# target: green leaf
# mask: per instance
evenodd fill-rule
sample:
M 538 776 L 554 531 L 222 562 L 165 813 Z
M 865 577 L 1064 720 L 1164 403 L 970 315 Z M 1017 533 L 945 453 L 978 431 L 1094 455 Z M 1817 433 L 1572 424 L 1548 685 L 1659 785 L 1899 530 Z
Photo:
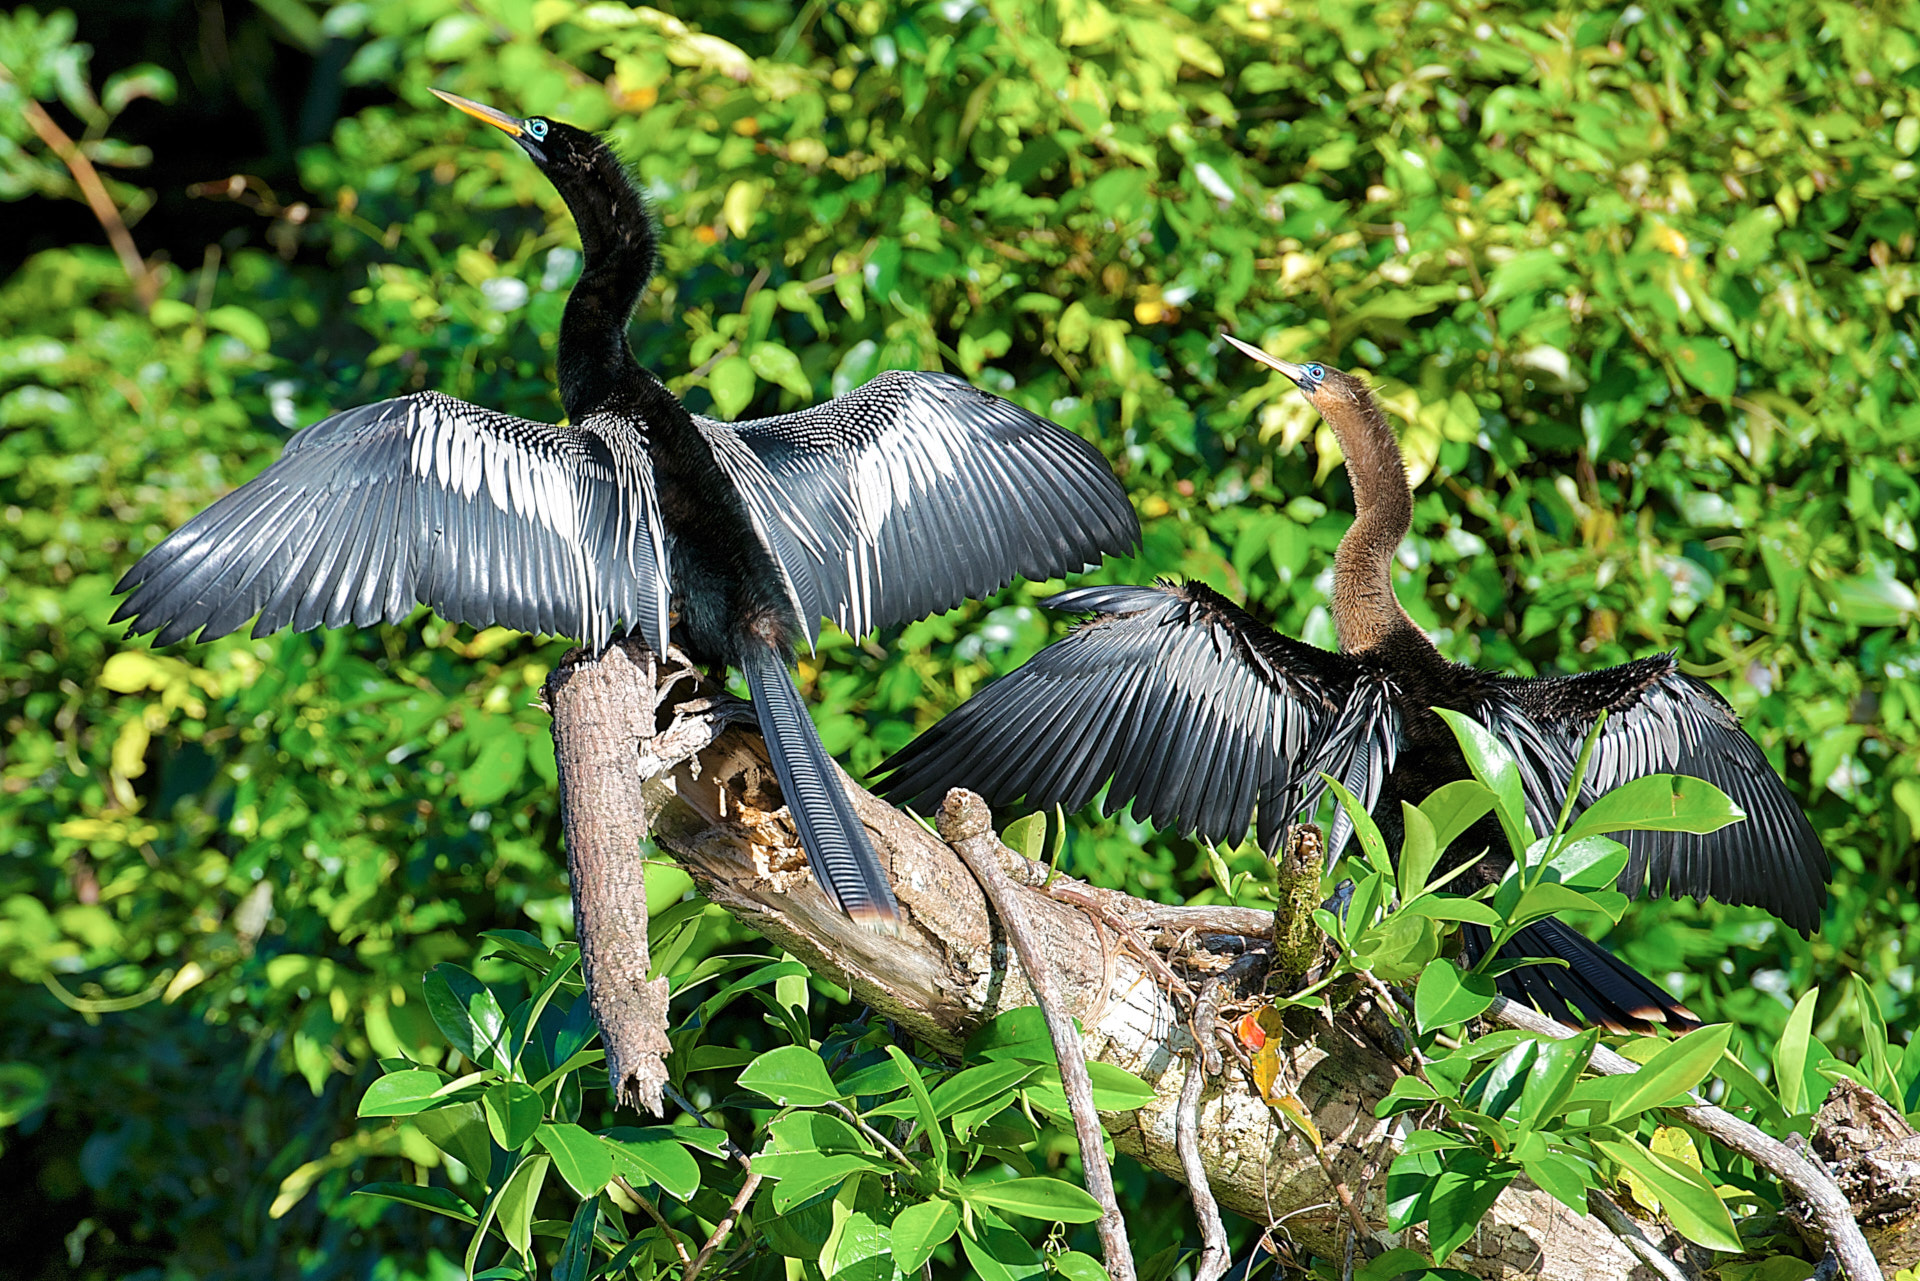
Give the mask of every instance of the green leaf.
M 515 1251 L 524 1257 L 528 1255 L 531 1243 L 531 1228 L 535 1207 L 544 1184 L 550 1160 L 545 1154 L 532 1154 L 522 1160 L 503 1187 L 496 1208 L 500 1228 L 507 1241 Z
M 460 794 L 462 802 L 470 808 L 484 808 L 497 804 L 509 794 L 519 781 L 525 767 L 527 735 L 510 730 L 488 735 L 482 739 L 473 760 L 460 776 Z
M 1007 848 L 1031 861 L 1045 862 L 1047 826 L 1048 814 L 1044 811 L 1036 811 L 1006 825 L 1001 831 L 1001 841 Z
M 616 1172 L 633 1183 L 652 1183 L 683 1202 L 690 1199 L 700 1186 L 699 1165 L 680 1140 L 683 1132 L 678 1127 L 657 1126 L 644 1128 L 614 1127 L 599 1137 L 607 1148 Z
M 802 368 L 800 360 L 791 350 L 777 343 L 761 342 L 754 346 L 748 357 L 750 368 L 760 378 L 777 384 L 803 398 L 813 399 L 813 389 Z
M 1044 1276 L 1044 1267 L 1039 1255 L 1025 1237 L 985 1211 L 977 1211 L 971 1226 L 963 1226 L 960 1235 L 961 1247 L 972 1275 L 984 1281 L 1026 1281 Z
M 1136 1110 L 1157 1097 L 1153 1089 L 1137 1077 L 1114 1065 L 1095 1060 L 1086 1063 L 1095 1109 L 1104 1112 L 1120 1112 Z M 1033 1102 L 1055 1116 L 1064 1116 L 1069 1111 L 1057 1071 L 1029 1080 L 1023 1088 Z
M 1442 785 L 1427 796 L 1418 807 L 1434 828 L 1436 845 L 1442 852 L 1495 807 L 1496 798 L 1492 790 L 1476 780 L 1457 780 Z
M 1052 1264 L 1057 1274 L 1069 1281 L 1111 1281 L 1110 1275 L 1098 1259 L 1082 1252 L 1069 1250 L 1052 1256 Z
M 1495 1163 L 1472 1151 L 1459 1150 L 1447 1152 L 1426 1203 L 1429 1244 L 1437 1263 L 1442 1263 L 1474 1234 L 1499 1195 L 1516 1178 L 1517 1170 L 1504 1163 Z
M 905 1053 L 895 1045 L 889 1044 L 883 1047 L 899 1068 L 905 1080 L 920 1121 L 922 1131 L 933 1152 L 933 1167 L 937 1177 L 945 1170 L 949 1151 L 946 1134 L 940 1125 L 924 1082 L 919 1073 Z
M 1567 833 L 1570 842 L 1584 837 L 1633 830 L 1677 831 L 1701 834 L 1714 832 L 1746 816 L 1727 796 L 1711 783 L 1685 775 L 1655 774 L 1634 779 L 1601 796 L 1577 817 Z
M 1516 851 L 1530 849 L 1535 838 L 1528 823 L 1523 782 L 1518 765 L 1509 749 L 1485 727 L 1466 715 L 1446 709 L 1434 710 L 1448 724 L 1474 777 L 1493 793 L 1495 809 L 1512 848 Z
M 594 1238 L 599 1224 L 599 1198 L 590 1196 L 583 1200 L 575 1213 L 553 1269 L 553 1281 L 588 1281 L 592 1270 Z
M 1332 776 L 1323 774 L 1322 777 L 1351 822 L 1368 864 L 1381 877 L 1391 880 L 1395 874 L 1383 837 L 1377 825 L 1360 800 Z M 1364 915 L 1359 923 L 1364 925 L 1366 921 Z
M 373 1082 L 362 1097 L 357 1114 L 362 1117 L 406 1116 L 444 1105 L 447 1101 L 434 1095 L 447 1081 L 442 1074 L 430 1070 L 414 1069 L 387 1074 Z
M 953 1202 L 941 1197 L 905 1207 L 893 1220 L 890 1239 L 894 1265 L 900 1274 L 910 1276 L 918 1272 L 925 1264 L 934 1250 L 952 1236 L 960 1223 L 960 1211 Z
M 1433 823 L 1423 811 L 1403 800 L 1402 815 L 1404 834 L 1401 852 L 1397 864 L 1397 886 L 1402 903 L 1409 902 L 1424 890 L 1443 849 L 1439 844 Z
M 713 398 L 716 416 L 725 421 L 734 420 L 752 400 L 756 382 L 754 371 L 746 358 L 735 355 L 721 359 L 709 372 L 706 380 L 708 389 Z
M 1628 1079 L 1630 1083 L 1614 1097 L 1609 1119 L 1615 1123 L 1686 1094 L 1710 1076 L 1732 1036 L 1732 1025 L 1722 1024 L 1698 1029 L 1667 1045 Z
M 1789 1114 L 1799 1115 L 1809 1111 L 1806 1072 L 1813 1017 L 1819 992 L 1817 987 L 1803 995 L 1795 1004 L 1773 1053 L 1776 1086 L 1782 1103 Z
M 778 1180 L 771 1197 L 775 1211 L 784 1213 L 828 1188 L 838 1185 L 851 1175 L 869 1171 L 886 1172 L 885 1164 L 856 1154 L 846 1153 L 828 1155 L 810 1152 L 758 1157 L 755 1161 L 755 1170 Z
M 782 1106 L 812 1106 L 839 1100 L 841 1095 L 819 1054 L 804 1045 L 788 1045 L 771 1050 L 759 1056 L 740 1073 L 737 1084 L 762 1095 Z
M 470 1101 L 413 1115 L 408 1122 L 444 1153 L 459 1161 L 483 1188 L 490 1170 L 493 1149 L 483 1110 L 477 1101 Z
M 1708 1248 L 1737 1253 L 1744 1249 L 1726 1206 L 1704 1175 L 1677 1161 L 1664 1158 L 1648 1150 L 1636 1138 L 1623 1141 L 1595 1139 L 1595 1149 L 1644 1181 L 1659 1196 L 1661 1207 L 1678 1230 L 1691 1241 Z
M 499 1059 L 504 1043 L 506 1016 L 494 994 L 472 974 L 457 965 L 440 963 L 427 972 L 423 984 L 427 1007 L 433 1019 L 454 1049 L 476 1064 Z
M 1094 1222 L 1101 1216 L 1100 1204 L 1083 1189 L 1058 1179 L 1035 1177 L 965 1185 L 958 1192 L 970 1204 L 987 1206 L 1026 1217 L 1072 1223 Z
M 394 1201 L 454 1219 L 471 1226 L 478 1222 L 471 1207 L 450 1191 L 443 1188 L 394 1182 L 372 1182 L 355 1189 L 353 1195 L 362 1195 Z
M 255 313 L 237 305 L 228 304 L 212 308 L 205 317 L 208 327 L 228 334 L 244 343 L 255 351 L 265 353 L 272 344 L 268 326 Z
M 1618 879 L 1631 856 L 1625 846 L 1607 837 L 1594 836 L 1563 843 L 1548 865 L 1546 873 L 1548 879 L 1571 888 L 1588 892 L 1618 889 Z
M 1005 1095 L 1010 1103 L 1015 1089 L 1039 1070 L 1038 1066 L 1014 1061 L 1000 1061 L 965 1069 L 944 1081 L 930 1095 L 936 1118 L 944 1119 L 962 1111 L 979 1106 L 996 1096 Z
M 1617 921 L 1624 898 L 1615 892 L 1613 899 L 1620 900 L 1620 905 L 1598 896 L 1606 891 L 1591 895 L 1550 880 L 1543 880 L 1521 894 L 1508 914 L 1507 933 L 1538 919 L 1570 912 L 1588 911 L 1601 913 Z
M 1544 1040 L 1529 1072 L 1516 1122 L 1527 1128 L 1539 1127 L 1559 1113 L 1590 1060 L 1598 1039 L 1598 1030 L 1590 1029 L 1576 1037 L 1564 1040 Z
M 1497 1058 L 1474 1082 L 1471 1088 L 1463 1094 L 1463 1102 L 1477 1112 L 1497 1120 L 1505 1118 L 1508 1112 L 1521 1098 L 1540 1049 L 1539 1041 L 1528 1039 L 1515 1045 Z
M 1478 1016 L 1491 1006 L 1497 994 L 1492 979 L 1484 975 L 1464 972 L 1451 960 L 1441 959 L 1429 964 L 1422 973 L 1415 992 L 1415 1016 L 1419 1030 L 1423 1033 L 1458 1024 Z
M 1865 1048 L 1860 1065 L 1868 1074 L 1873 1090 L 1883 1098 L 1898 1102 L 1901 1093 L 1890 1061 L 1887 1027 L 1872 988 L 1858 972 L 1852 975 L 1853 995 L 1861 1019 Z
M 481 1102 L 491 1136 L 504 1150 L 515 1151 L 532 1139 L 544 1116 L 544 1101 L 530 1086 L 519 1082 L 504 1082 L 489 1088 L 482 1097 Z
M 1598 1186 L 1589 1167 L 1584 1162 L 1563 1153 L 1549 1152 L 1537 1157 L 1524 1160 L 1522 1164 L 1527 1177 L 1537 1186 L 1578 1214 L 1585 1215 L 1589 1213 L 1586 1194 L 1589 1188 Z
M 539 1125 L 535 1136 L 539 1143 L 554 1159 L 554 1167 L 580 1197 L 595 1197 L 614 1176 L 614 1163 L 606 1143 L 577 1124 L 562 1122 Z
M 1699 390 L 1710 396 L 1723 399 L 1732 395 L 1737 383 L 1737 363 L 1733 354 L 1712 338 L 1698 336 L 1681 340 L 1673 349 L 1675 364 L 1683 378 Z

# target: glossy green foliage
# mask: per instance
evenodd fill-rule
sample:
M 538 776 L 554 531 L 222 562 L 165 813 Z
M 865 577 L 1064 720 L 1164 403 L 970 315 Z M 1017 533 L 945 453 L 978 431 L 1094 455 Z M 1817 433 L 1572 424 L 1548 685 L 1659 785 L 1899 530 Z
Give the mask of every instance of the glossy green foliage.
M 582 1102 L 607 1086 L 571 943 L 543 949 L 531 934 L 495 932 L 494 945 L 525 970 L 519 982 L 485 984 L 450 964 L 428 974 L 426 1001 L 448 1052 L 440 1070 L 391 1058 L 358 1103 L 361 1118 L 397 1118 L 386 1129 L 428 1180 L 365 1184 L 356 1193 L 450 1219 L 467 1232 L 464 1268 L 532 1276 L 551 1260 L 554 1276 L 653 1276 L 699 1246 L 735 1203 L 741 1213 L 721 1271 L 770 1256 L 801 1261 L 808 1275 L 910 1275 L 932 1258 L 972 1260 L 987 1275 L 1032 1273 L 1042 1256 L 1004 1217 L 1081 1225 L 1099 1217 L 1097 1202 L 1077 1185 L 1044 1173 L 1049 1154 L 1072 1148 L 1071 1126 L 1045 1026 L 1035 1007 L 1008 1012 L 979 1031 L 958 1066 L 915 1061 L 877 1023 L 827 1026 L 813 1039 L 804 966 L 747 955 L 712 957 L 676 980 L 668 1069 L 672 1098 L 700 1097 L 731 1083 L 719 1123 L 687 1115 L 671 1126 L 585 1128 Z M 762 1005 L 786 1042 L 761 1052 L 714 1043 L 711 1032 L 734 1004 Z M 1094 1096 L 1101 1109 L 1123 1112 L 1153 1099 L 1153 1090 L 1126 1072 L 1098 1063 Z M 690 902 L 655 923 L 668 936 L 710 910 Z
M 332 409 L 426 386 L 551 420 L 553 341 L 578 250 L 560 202 L 512 144 L 433 101 L 428 85 L 610 131 L 658 203 L 665 264 L 632 330 L 637 351 L 700 408 L 767 413 L 851 387 L 884 367 L 951 367 L 1088 435 L 1112 458 L 1145 520 L 1144 552 L 1105 576 L 1193 575 L 1250 602 L 1293 635 L 1331 645 L 1325 573 L 1350 503 L 1331 440 L 1301 400 L 1216 342 L 1217 329 L 1372 376 L 1407 449 L 1418 501 L 1396 588 L 1452 657 L 1525 672 L 1592 667 L 1669 647 L 1724 692 L 1808 809 L 1837 863 L 1824 930 L 1805 943 L 1756 912 L 1660 902 L 1628 908 L 1611 940 L 1709 1020 L 1727 1023 L 1755 1085 L 1799 1113 L 1831 1070 L 1854 1069 L 1916 1097 L 1912 981 L 1920 754 L 1915 698 L 1916 164 L 1920 133 L 1920 10 L 1791 0 L 1554 10 L 1517 3 L 826 3 L 690 3 L 662 12 L 571 0 L 261 5 L 304 48 L 335 39 L 360 108 L 300 154 L 303 190 L 262 206 L 260 245 L 178 256 L 146 313 L 75 202 L 75 248 L 38 255 L 0 287 L 0 1160 L 34 1198 L 18 1217 L 58 1224 L 46 1265 L 114 1276 L 152 1265 L 220 1276 L 297 1253 L 314 1274 L 457 1266 L 471 1232 L 345 1194 L 357 1172 L 426 1155 L 350 1114 L 383 1057 L 446 1064 L 424 974 L 447 963 L 499 984 L 513 967 L 476 957 L 484 929 L 520 928 L 555 946 L 570 930 L 539 684 L 566 646 L 427 620 L 377 632 L 229 640 L 153 654 L 108 626 L 111 584 L 136 556 Z M 858 771 L 1059 633 L 1030 584 L 862 646 L 834 634 L 800 668 L 827 746 Z M 115 113 L 165 80 L 86 60 L 87 29 L 21 10 L 0 19 L 0 196 L 74 195 L 72 179 L 11 107 L 30 93 L 91 148 L 115 198 L 137 213 L 138 152 L 113 143 Z M 1169 899 L 1259 895 L 1256 852 L 1208 853 L 1131 820 L 1073 819 L 1061 865 L 1098 882 Z M 1188 1230 L 1133 1170 L 1143 1255 Z M 706 917 L 668 961 L 679 976 L 745 937 Z M 1433 931 L 1396 925 L 1404 974 L 1419 974 Z M 546 1197 L 570 1183 L 535 1127 Z M 729 1053 L 775 1048 L 758 1025 L 729 1031 Z M 656 908 L 676 901 L 686 882 L 655 869 Z

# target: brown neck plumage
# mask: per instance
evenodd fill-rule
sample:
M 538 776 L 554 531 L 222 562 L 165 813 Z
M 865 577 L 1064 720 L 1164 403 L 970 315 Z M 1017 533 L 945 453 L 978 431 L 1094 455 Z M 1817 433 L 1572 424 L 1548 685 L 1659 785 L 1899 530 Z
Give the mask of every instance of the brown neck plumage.
M 1366 651 L 1397 635 L 1421 635 L 1397 600 L 1390 580 L 1394 555 L 1411 526 L 1412 497 L 1400 449 L 1384 415 L 1364 383 L 1350 376 L 1332 372 L 1313 400 L 1341 446 L 1354 495 L 1357 516 L 1336 552 L 1332 611 L 1342 652 Z

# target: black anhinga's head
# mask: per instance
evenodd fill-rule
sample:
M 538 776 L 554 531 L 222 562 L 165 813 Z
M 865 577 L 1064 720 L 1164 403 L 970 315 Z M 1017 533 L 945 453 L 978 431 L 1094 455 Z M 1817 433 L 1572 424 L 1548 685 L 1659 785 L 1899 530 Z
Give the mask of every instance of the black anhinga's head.
M 1324 414 L 1343 401 L 1362 406 L 1371 404 L 1371 396 L 1363 380 L 1340 370 L 1315 362 L 1302 364 L 1281 360 L 1260 349 L 1223 333 L 1223 338 L 1246 355 L 1282 373 L 1296 385 L 1306 399 Z
M 489 106 L 436 89 L 430 89 L 432 93 L 457 109 L 506 133 L 515 140 L 551 179 L 565 173 L 592 170 L 605 145 L 595 135 L 568 124 L 543 117 L 516 118 Z

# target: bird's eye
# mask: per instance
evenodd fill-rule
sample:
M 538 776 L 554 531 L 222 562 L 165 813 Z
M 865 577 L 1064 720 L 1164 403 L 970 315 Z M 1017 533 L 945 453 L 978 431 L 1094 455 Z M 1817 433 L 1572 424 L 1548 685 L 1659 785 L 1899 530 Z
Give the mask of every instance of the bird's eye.
M 1324 367 L 1316 362 L 1306 365 L 1304 371 L 1309 378 L 1317 382 L 1323 380 L 1326 372 Z
M 528 134 L 537 141 L 545 139 L 548 133 L 548 124 L 545 120 L 536 118 L 528 121 L 526 127 Z

